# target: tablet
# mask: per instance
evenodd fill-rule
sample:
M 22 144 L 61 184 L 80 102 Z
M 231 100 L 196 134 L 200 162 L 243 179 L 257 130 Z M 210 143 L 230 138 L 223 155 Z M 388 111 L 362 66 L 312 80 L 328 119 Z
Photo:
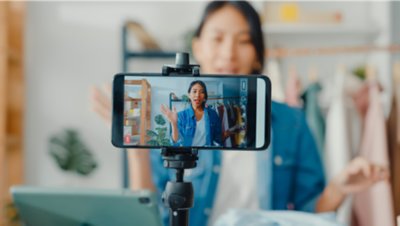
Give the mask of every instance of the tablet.
M 158 208 L 156 195 L 154 193 L 147 191 L 134 192 L 129 190 L 106 190 L 94 189 L 72 188 L 52 188 L 20 186 L 10 188 L 14 202 L 19 212 L 22 222 L 29 226 L 109 226 L 116 225 L 121 226 L 130 225 L 162 226 L 161 219 Z

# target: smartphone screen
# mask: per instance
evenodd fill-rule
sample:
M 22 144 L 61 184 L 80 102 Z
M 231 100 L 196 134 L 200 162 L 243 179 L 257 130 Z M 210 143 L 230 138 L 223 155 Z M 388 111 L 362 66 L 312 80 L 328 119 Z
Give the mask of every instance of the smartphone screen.
M 263 150 L 269 145 L 270 109 L 270 84 L 268 78 L 264 76 L 236 76 L 204 75 L 197 77 L 190 75 L 164 76 L 157 74 L 120 74 L 115 77 L 113 87 L 113 144 L 118 147 L 155 148 L 167 147 L 209 149 L 254 150 Z

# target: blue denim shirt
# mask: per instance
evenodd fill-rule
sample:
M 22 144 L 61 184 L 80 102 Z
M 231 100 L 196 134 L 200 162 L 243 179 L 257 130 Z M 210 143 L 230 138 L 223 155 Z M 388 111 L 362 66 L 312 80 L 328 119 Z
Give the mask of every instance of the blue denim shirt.
M 284 104 L 273 102 L 271 119 L 273 136 L 271 144 L 273 145 L 271 158 L 257 158 L 257 167 L 259 171 L 257 175 L 258 187 L 258 196 L 261 209 L 286 210 L 290 209 L 310 212 L 314 211 L 316 202 L 325 185 L 323 166 L 317 148 L 310 131 L 306 123 L 305 116 L 301 110 L 292 108 Z M 205 150 L 199 152 L 198 166 L 188 172 L 185 176 L 185 180 L 192 181 L 195 193 L 194 200 L 194 206 L 190 211 L 190 226 L 206 226 L 210 214 L 212 210 L 218 183 L 219 171 L 222 156 L 221 151 L 213 151 Z M 166 170 L 163 166 L 163 164 L 159 150 L 152 150 L 150 157 L 153 174 L 153 180 L 160 195 L 165 188 L 167 181 L 175 179 L 175 174 L 173 170 Z M 271 179 L 262 169 L 265 165 L 264 160 L 272 161 L 272 182 L 268 183 Z M 161 203 L 162 215 L 164 224 L 168 225 L 169 212 Z M 265 151 L 259 152 L 259 156 L 271 154 Z M 269 190 L 271 194 L 265 194 L 264 190 Z M 264 186 L 272 186 L 269 188 Z
M 191 146 L 195 134 L 196 128 L 196 119 L 193 108 L 190 107 L 182 111 L 178 112 L 178 121 L 179 139 L 173 144 L 180 146 Z M 222 142 L 222 134 L 221 121 L 215 110 L 208 107 L 204 108 L 204 117 L 206 125 L 206 146 L 220 146 Z

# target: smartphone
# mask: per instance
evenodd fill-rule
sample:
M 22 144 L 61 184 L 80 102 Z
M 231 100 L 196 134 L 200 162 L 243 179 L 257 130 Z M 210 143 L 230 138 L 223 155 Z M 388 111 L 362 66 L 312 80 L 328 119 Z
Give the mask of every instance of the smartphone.
M 259 75 L 219 75 L 203 74 L 195 77 L 190 74 L 184 74 L 164 76 L 156 73 L 125 73 L 115 75 L 113 82 L 112 142 L 115 147 L 126 148 L 174 148 L 178 149 L 189 148 L 216 150 L 265 150 L 270 142 L 271 83 L 267 76 Z

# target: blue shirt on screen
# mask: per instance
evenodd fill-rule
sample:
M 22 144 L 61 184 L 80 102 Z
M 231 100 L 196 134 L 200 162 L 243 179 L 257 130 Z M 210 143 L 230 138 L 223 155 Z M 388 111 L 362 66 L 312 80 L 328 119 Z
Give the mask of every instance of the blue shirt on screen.
M 192 107 L 190 107 L 182 111 L 178 112 L 178 120 L 177 124 L 179 132 L 179 136 L 178 140 L 173 145 L 182 146 L 192 146 L 192 144 L 196 129 L 196 119 L 194 111 Z M 215 110 L 205 106 L 203 116 L 205 121 L 206 135 L 206 141 L 205 146 L 220 146 L 222 142 L 222 132 L 221 121 Z

